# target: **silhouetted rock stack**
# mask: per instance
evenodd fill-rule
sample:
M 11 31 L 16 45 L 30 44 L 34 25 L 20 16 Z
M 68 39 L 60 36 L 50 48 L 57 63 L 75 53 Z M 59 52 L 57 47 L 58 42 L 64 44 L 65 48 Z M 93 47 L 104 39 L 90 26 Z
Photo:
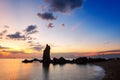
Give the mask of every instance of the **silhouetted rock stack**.
M 43 54 L 43 63 L 50 63 L 51 62 L 50 55 L 50 46 L 47 44 Z
M 50 47 L 47 43 L 45 50 L 44 48 L 43 56 L 43 60 L 38 60 L 40 59 L 35 58 L 31 60 L 28 60 L 26 59 L 21 62 L 26 63 L 38 62 L 42 62 L 44 66 L 45 65 L 49 65 L 50 63 L 57 64 L 61 64 L 70 63 L 83 64 L 90 63 L 99 62 L 108 61 L 106 59 L 102 58 L 93 58 L 81 57 L 71 60 L 67 60 L 63 57 L 58 58 L 60 59 L 54 58 L 52 59 L 54 60 L 51 60 L 50 55 Z M 114 59 L 118 59 L 119 61 L 120 58 L 116 58 Z M 112 59 L 107 59 L 109 60 L 113 60 L 114 58 Z

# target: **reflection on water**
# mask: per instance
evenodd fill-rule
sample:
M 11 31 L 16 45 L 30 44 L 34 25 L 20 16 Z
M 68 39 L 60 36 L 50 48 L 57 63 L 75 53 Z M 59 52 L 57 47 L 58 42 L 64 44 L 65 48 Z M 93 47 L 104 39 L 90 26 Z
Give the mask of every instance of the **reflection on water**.
M 50 64 L 43 63 L 42 65 L 43 69 L 43 77 L 44 79 L 42 80 L 49 80 L 49 68 Z
M 34 63 L 25 64 L 20 62 L 23 60 L 19 59 L 0 59 L 0 80 L 101 80 L 104 75 L 104 70 L 100 67 L 93 65 L 84 65 L 70 64 L 60 65 L 44 64 L 38 62 Z

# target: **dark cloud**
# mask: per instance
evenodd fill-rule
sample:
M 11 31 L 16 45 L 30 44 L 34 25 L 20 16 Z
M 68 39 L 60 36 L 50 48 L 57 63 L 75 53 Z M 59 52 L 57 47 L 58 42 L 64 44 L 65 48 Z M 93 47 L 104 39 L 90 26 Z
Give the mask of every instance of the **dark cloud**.
M 85 0 L 44 0 L 44 2 L 48 3 L 49 7 L 50 12 L 51 11 L 65 13 L 70 12 L 75 9 L 81 7 L 84 1 Z
M 6 35 L 6 38 L 10 39 L 21 40 L 32 40 L 36 38 L 31 37 L 30 34 L 33 34 L 38 32 L 38 30 L 35 30 L 38 28 L 34 25 L 31 25 L 27 27 L 22 33 L 20 32 L 14 32 L 16 33 Z M 4 32 L 5 34 L 5 31 Z
M 26 32 L 24 33 L 28 35 L 36 33 L 39 31 L 35 29 L 37 29 L 37 26 L 35 25 L 32 25 L 28 26 L 24 31 Z
M 54 13 L 46 12 L 44 13 L 39 13 L 37 14 L 41 19 L 46 20 L 56 20 L 56 17 L 52 14 Z
M 41 9 L 43 13 L 39 13 L 37 14 L 41 19 L 49 21 L 47 20 L 55 20 L 58 18 L 56 17 L 55 17 L 53 13 L 57 12 L 64 13 L 69 13 L 76 9 L 77 8 L 81 8 L 83 3 L 84 3 L 84 0 L 43 0 L 46 5 L 41 5 L 40 7 L 40 11 Z M 49 23 L 48 26 L 48 28 L 53 28 L 53 26 L 54 28 L 53 23 Z M 65 24 L 60 25 L 63 27 L 65 27 Z
M 48 28 L 53 28 L 54 27 L 53 23 L 49 23 L 48 26 Z
M 23 41 L 27 40 L 31 40 L 36 39 L 32 37 L 24 34 L 19 33 L 21 32 L 17 32 L 13 34 L 9 34 L 5 36 L 8 37 L 5 39 L 10 39 L 19 40 L 23 40 Z
M 35 25 L 32 25 L 28 26 L 25 30 L 26 32 L 30 32 L 34 30 L 35 28 L 36 30 L 36 26 Z
M 7 37 L 11 39 L 24 39 L 25 37 L 23 34 L 22 36 L 20 32 L 17 32 L 13 34 L 8 34 Z
M 62 27 L 66 27 L 65 26 L 64 22 L 63 24 L 61 24 Z
M 27 34 L 34 34 L 39 32 L 36 30 L 32 30 L 34 31 L 31 31 Z

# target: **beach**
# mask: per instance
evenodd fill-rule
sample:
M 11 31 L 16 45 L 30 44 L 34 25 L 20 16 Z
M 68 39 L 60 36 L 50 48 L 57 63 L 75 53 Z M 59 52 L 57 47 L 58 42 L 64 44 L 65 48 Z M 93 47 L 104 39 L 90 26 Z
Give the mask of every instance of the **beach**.
M 95 63 L 94 64 L 102 67 L 105 71 L 105 75 L 103 79 L 101 80 L 120 80 L 120 60 L 111 60 L 103 62 Z

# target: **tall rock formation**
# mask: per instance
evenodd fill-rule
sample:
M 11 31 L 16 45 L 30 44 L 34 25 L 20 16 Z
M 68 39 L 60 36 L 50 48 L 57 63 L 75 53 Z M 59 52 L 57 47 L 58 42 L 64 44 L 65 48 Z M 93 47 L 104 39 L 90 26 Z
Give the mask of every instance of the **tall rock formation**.
M 50 55 L 50 46 L 47 44 L 43 54 L 43 63 L 50 63 L 51 62 Z

